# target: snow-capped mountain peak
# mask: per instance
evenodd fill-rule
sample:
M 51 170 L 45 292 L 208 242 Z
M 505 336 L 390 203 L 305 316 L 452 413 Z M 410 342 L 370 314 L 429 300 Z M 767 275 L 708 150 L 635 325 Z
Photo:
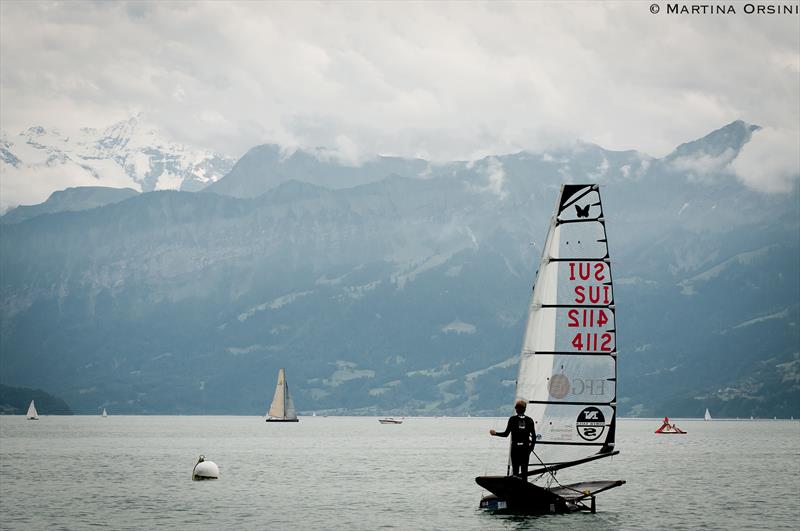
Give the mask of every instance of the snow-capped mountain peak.
M 32 126 L 14 135 L 4 131 L 0 135 L 0 171 L 2 175 L 2 209 L 17 205 L 42 202 L 54 190 L 77 186 L 103 186 L 135 189 L 143 192 L 166 189 L 198 190 L 219 179 L 229 171 L 235 162 L 233 158 L 204 149 L 177 143 L 166 137 L 140 113 L 102 129 L 83 128 L 68 132 L 39 125 Z

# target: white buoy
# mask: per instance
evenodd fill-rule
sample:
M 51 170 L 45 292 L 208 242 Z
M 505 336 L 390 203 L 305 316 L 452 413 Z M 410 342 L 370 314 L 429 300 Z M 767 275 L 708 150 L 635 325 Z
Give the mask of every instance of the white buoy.
M 215 462 L 210 461 L 206 461 L 204 456 L 200 455 L 197 462 L 194 467 L 192 474 L 192 480 L 200 480 L 219 479 L 219 469 Z

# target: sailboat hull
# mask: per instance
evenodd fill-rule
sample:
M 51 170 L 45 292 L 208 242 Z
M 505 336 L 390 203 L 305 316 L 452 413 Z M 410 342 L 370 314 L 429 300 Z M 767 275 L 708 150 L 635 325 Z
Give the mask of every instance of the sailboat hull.
M 662 427 L 654 431 L 655 434 L 664 435 L 673 434 L 677 435 L 682 434 L 686 434 L 688 433 L 678 427 L 665 429 L 662 425 Z
M 287 419 L 272 418 L 268 418 L 267 417 L 266 422 L 299 422 L 299 418 Z
M 595 495 L 606 490 L 620 486 L 624 484 L 625 480 L 583 482 L 551 488 L 546 488 L 535 485 L 525 480 L 511 476 L 482 476 L 475 479 L 480 486 L 493 493 L 482 498 L 480 504 L 480 508 L 519 514 L 561 514 L 580 511 L 595 512 Z

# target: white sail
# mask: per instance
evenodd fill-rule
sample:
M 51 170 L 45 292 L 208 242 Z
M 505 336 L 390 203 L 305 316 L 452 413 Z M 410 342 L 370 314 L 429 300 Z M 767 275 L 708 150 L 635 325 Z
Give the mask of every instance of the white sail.
M 614 445 L 616 416 L 616 332 L 614 299 L 605 223 L 598 185 L 563 185 L 551 221 L 534 287 L 522 348 L 516 391 L 517 398 L 528 401 L 528 414 L 534 420 L 537 435 L 536 454 L 546 464 L 571 462 L 595 454 L 612 452 Z M 531 457 L 532 465 L 539 461 Z
M 288 385 L 285 376 L 285 370 L 281 368 L 278 374 L 278 379 L 274 396 L 268 412 L 268 417 L 272 419 L 293 420 L 297 418 L 294 404 L 288 389 Z
M 706 408 L 704 416 L 704 420 L 707 421 L 713 420 L 712 419 L 712 418 L 708 408 Z
M 285 413 L 284 417 L 292 419 L 297 417 L 295 408 L 289 389 L 288 384 L 286 384 L 285 388 L 286 404 Z
M 30 420 L 38 420 L 38 413 L 35 407 L 34 400 L 32 400 L 27 411 L 26 418 Z
M 285 372 L 283 368 L 281 368 L 278 374 L 278 378 L 273 400 L 268 411 L 268 416 L 275 418 L 283 418 L 285 415 Z
M 104 419 L 105 418 L 108 416 L 107 412 L 105 408 L 104 407 L 101 415 Z

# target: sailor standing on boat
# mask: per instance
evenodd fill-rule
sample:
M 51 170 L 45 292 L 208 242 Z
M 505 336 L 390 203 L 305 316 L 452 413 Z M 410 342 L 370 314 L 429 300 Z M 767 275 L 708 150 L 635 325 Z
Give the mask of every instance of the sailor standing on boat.
M 511 433 L 511 458 L 513 475 L 524 478 L 527 471 L 530 455 L 533 450 L 536 439 L 535 427 L 532 419 L 524 414 L 526 409 L 526 402 L 523 400 L 517 400 L 515 404 L 516 415 L 510 417 L 505 431 L 497 433 L 494 429 L 489 430 L 492 436 L 506 437 Z

